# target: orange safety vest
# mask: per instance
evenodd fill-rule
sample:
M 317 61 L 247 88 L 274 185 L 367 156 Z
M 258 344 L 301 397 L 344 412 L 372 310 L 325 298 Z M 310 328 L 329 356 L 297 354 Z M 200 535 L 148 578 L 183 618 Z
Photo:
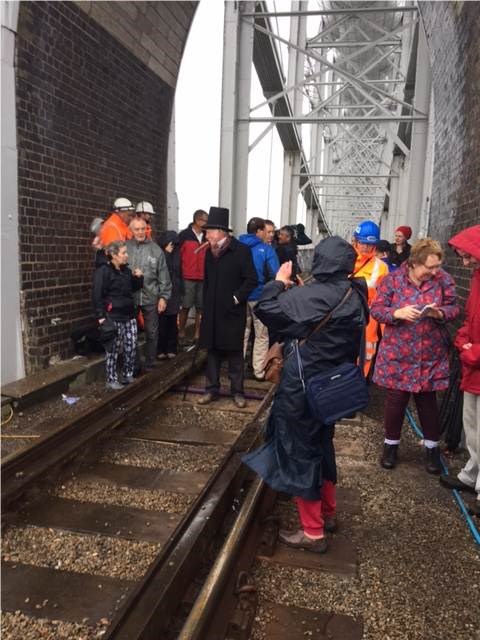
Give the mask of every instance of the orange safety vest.
M 117 213 L 112 213 L 102 225 L 99 236 L 103 247 L 105 247 L 112 242 L 117 241 L 125 241 L 132 238 L 132 233 L 128 226 Z
M 388 266 L 373 253 L 358 255 L 353 273 L 355 277 L 364 277 L 367 283 L 368 289 L 368 302 L 370 308 L 376 296 L 376 289 L 381 280 L 388 274 Z M 371 316 L 366 328 L 365 348 L 366 356 L 364 369 L 365 377 L 369 373 L 372 361 L 376 351 L 379 339 L 379 331 L 383 333 L 383 327 Z

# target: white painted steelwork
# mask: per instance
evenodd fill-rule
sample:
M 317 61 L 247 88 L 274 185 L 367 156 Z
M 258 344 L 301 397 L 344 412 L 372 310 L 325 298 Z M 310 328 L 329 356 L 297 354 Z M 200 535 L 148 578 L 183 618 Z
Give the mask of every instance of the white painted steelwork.
M 299 193 L 311 204 L 307 216 L 307 228 L 315 230 L 312 218 L 320 219 L 319 230 L 340 233 L 350 239 L 351 230 L 363 219 L 370 218 L 381 223 L 388 234 L 401 222 L 412 226 L 414 233 L 426 229 L 433 160 L 433 134 L 430 115 L 432 109 L 430 64 L 426 41 L 415 2 L 344 2 L 324 0 L 291 2 L 290 10 L 275 11 L 275 3 L 259 2 L 239 15 L 239 20 L 254 31 L 254 60 L 265 95 L 264 101 L 247 109 L 238 110 L 229 124 L 234 130 L 254 124 L 264 124 L 266 128 L 250 145 L 251 150 L 275 125 L 285 149 L 281 223 L 295 223 L 298 215 L 294 205 Z M 288 74 L 283 70 L 277 50 L 280 46 L 288 50 Z M 265 69 L 270 67 L 282 79 L 280 83 L 271 83 Z M 271 110 L 269 117 L 257 112 L 266 105 Z M 284 20 L 285 28 L 278 28 L 279 18 Z

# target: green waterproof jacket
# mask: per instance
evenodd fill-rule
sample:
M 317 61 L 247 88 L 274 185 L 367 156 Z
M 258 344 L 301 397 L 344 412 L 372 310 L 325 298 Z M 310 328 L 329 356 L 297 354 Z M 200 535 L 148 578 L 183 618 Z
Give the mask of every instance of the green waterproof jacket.
M 154 242 L 148 239 L 141 242 L 134 240 L 127 240 L 127 250 L 129 258 L 128 264 L 133 272 L 138 267 L 143 273 L 144 283 L 142 288 L 134 293 L 134 301 L 136 306 L 141 306 L 156 305 L 161 297 L 168 301 L 171 295 L 172 287 L 169 273 L 164 254 L 160 247 Z

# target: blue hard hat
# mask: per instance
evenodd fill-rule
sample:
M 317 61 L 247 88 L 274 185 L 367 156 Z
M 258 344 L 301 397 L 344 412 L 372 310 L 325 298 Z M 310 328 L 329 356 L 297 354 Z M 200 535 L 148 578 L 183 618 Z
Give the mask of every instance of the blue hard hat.
M 367 220 L 360 223 L 357 227 L 354 232 L 354 239 L 358 242 L 365 244 L 369 244 L 374 245 L 380 240 L 380 230 L 378 225 L 372 221 Z

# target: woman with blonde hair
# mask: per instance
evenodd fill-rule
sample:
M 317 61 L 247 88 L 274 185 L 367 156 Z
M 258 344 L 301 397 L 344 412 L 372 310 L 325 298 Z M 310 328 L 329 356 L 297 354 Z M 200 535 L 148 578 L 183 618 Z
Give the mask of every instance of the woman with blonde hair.
M 439 243 L 430 238 L 417 240 L 413 245 L 408 260 L 397 270 L 382 281 L 377 290 L 377 296 L 371 308 L 371 315 L 386 326 L 378 351 L 373 381 L 386 389 L 386 395 L 384 419 L 385 441 L 381 464 L 385 469 L 392 469 L 396 464 L 402 425 L 410 396 L 414 397 L 424 437 L 426 470 L 430 473 L 440 474 L 439 437 L 439 415 L 436 400 L 436 392 L 447 388 L 449 383 L 449 362 L 448 353 L 450 341 L 445 323 L 453 320 L 459 315 L 459 308 L 456 303 L 455 284 L 453 278 L 441 268 L 444 253 Z

